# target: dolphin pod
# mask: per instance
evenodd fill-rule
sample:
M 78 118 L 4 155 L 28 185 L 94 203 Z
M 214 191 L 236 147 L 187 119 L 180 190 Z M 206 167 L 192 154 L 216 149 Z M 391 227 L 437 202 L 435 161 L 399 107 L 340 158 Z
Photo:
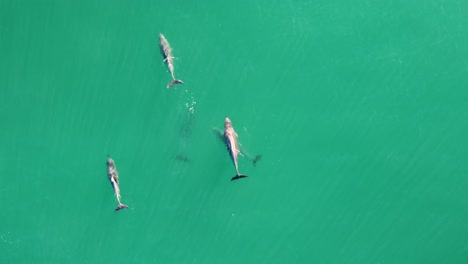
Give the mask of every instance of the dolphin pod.
M 246 156 L 252 159 L 254 167 L 259 160 L 263 157 L 260 155 L 253 157 L 247 154 L 240 149 L 240 145 L 238 141 L 238 136 L 233 127 L 231 120 L 226 115 L 224 123 L 224 131 L 214 129 L 214 130 L 218 136 L 225 144 L 237 174 L 231 178 L 231 181 L 248 177 L 248 176 L 239 172 L 238 159 L 238 155 Z M 167 89 L 178 84 L 183 84 L 182 80 L 176 78 L 174 74 L 174 57 L 172 54 L 172 50 L 167 40 L 163 34 L 159 34 L 159 44 L 161 53 L 172 77 L 172 81 L 167 84 Z M 118 204 L 114 211 L 118 211 L 129 207 L 127 205 L 122 203 L 119 185 L 118 172 L 114 161 L 109 155 L 106 163 L 108 179 L 111 183 Z M 190 161 L 186 156 L 177 156 L 177 159 L 186 162 Z

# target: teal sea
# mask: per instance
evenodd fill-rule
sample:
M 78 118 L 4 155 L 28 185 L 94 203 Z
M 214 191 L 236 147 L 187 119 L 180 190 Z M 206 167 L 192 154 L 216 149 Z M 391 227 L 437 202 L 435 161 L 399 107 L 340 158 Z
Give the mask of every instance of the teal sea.
M 303 263 L 468 263 L 468 0 L 430 0 L 350 1 L 340 0 L 136 1 L 2 0 L 0 4 L 0 231 L 0 263 Z M 225 147 L 213 131 L 223 128 L 225 115 L 230 117 L 246 155 L 239 157 L 239 170 L 250 177 L 230 182 L 236 172 Z M 171 77 L 158 46 L 158 33 L 163 33 L 173 49 L 176 76 L 185 82 L 167 89 Z M 106 172 L 106 156 L 111 155 L 118 169 L 122 201 L 130 207 L 114 213 L 117 202 Z M 262 154 L 255 167 L 250 157 Z

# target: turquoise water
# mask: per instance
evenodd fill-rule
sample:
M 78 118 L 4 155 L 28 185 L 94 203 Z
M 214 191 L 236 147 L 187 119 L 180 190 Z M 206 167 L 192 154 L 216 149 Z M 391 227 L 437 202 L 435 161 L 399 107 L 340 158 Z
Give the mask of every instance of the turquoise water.
M 466 263 L 468 259 L 467 173 L 468 93 L 468 2 L 455 0 L 437 1 L 275 1 L 257 0 L 228 2 L 218 1 L 141 1 L 137 3 L 122 1 L 7 1 L 0 1 L 0 196 L 3 206 L 0 215 L 0 263 Z M 248 156 L 239 158 L 239 170 L 250 177 L 232 182 L 235 171 L 225 147 L 215 136 L 213 128 L 223 129 L 224 116 L 230 116 L 245 152 L 264 155 L 254 168 Z M 163 33 L 171 44 L 175 57 L 175 73 L 185 84 L 165 89 L 171 78 L 158 47 L 158 33 Z M 114 213 L 117 203 L 107 178 L 105 162 L 108 154 L 115 160 L 119 175 L 122 201 L 131 208 Z

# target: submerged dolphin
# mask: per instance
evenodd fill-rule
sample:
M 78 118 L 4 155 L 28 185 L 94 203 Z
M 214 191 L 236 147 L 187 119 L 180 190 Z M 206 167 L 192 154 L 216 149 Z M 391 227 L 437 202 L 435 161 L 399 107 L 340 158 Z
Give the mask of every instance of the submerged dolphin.
M 128 206 L 120 202 L 120 192 L 118 178 L 118 173 L 114 162 L 109 156 L 106 163 L 107 165 L 107 171 L 108 177 L 111 183 L 115 193 L 115 195 L 119 204 L 118 205 L 115 209 L 115 211 L 117 211 L 123 209 L 128 208 Z
M 231 121 L 226 115 L 225 119 L 224 128 L 224 141 L 225 139 L 226 146 L 236 170 L 236 174 L 231 180 L 231 181 L 247 177 L 247 175 L 240 174 L 238 168 L 238 154 L 240 154 L 239 146 L 238 143 L 237 138 L 238 136 L 233 127 Z
M 159 43 L 162 55 L 164 56 L 164 61 L 166 62 L 170 72 L 173 80 L 167 85 L 167 89 L 174 85 L 179 84 L 183 84 L 183 81 L 179 79 L 176 79 L 174 75 L 174 67 L 173 60 L 174 58 L 172 54 L 172 50 L 167 39 L 162 35 L 164 34 L 159 34 Z

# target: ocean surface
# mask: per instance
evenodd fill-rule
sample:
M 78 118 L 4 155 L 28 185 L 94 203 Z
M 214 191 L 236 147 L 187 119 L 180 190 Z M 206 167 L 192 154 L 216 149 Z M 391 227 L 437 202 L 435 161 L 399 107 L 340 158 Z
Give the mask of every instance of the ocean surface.
M 468 0 L 408 0 L 375 1 L 317 0 L 159 1 L 23 1 L 1 0 L 0 5 L 0 231 L 0 263 L 269 263 L 468 263 Z M 222 129 L 227 115 L 232 121 L 245 155 L 239 158 L 239 170 L 250 177 L 230 182 L 236 172 L 225 146 L 214 131 Z M 175 76 L 185 82 L 167 90 L 166 86 L 172 79 L 158 47 L 158 33 L 163 33 L 173 48 Z M 114 159 L 118 170 L 122 201 L 130 207 L 114 213 L 117 202 L 105 168 L 108 154 Z M 263 155 L 254 167 L 252 156 Z

